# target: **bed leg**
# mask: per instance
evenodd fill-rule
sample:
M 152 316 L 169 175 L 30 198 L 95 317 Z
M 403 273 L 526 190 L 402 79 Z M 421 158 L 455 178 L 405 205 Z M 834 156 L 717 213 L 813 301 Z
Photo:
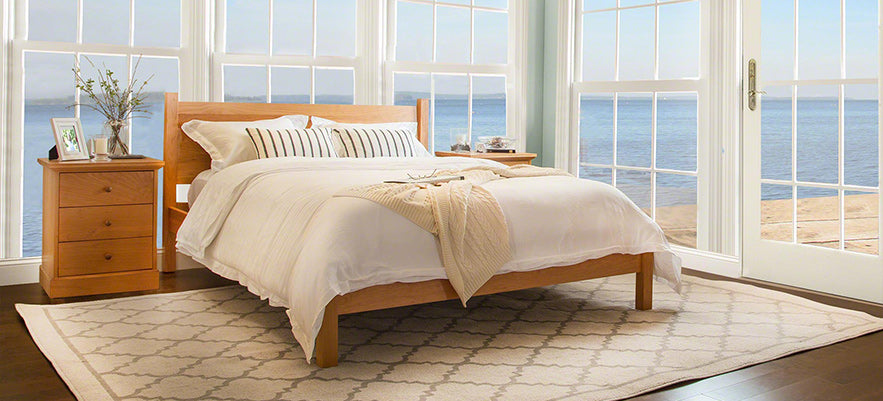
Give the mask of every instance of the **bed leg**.
M 640 255 L 640 269 L 636 275 L 636 291 L 635 306 L 637 310 L 648 310 L 652 309 L 653 281 L 654 258 L 653 253 L 645 253 Z
M 324 368 L 333 367 L 338 365 L 338 317 L 336 303 L 336 298 L 326 305 L 322 324 L 316 340 L 315 349 L 316 363 L 319 367 Z

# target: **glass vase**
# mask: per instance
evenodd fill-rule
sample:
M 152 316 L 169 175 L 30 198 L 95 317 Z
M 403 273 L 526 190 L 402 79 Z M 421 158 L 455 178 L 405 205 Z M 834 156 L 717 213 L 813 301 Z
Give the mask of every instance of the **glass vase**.
M 126 121 L 114 120 L 107 120 L 102 127 L 102 134 L 108 138 L 107 150 L 109 155 L 114 156 L 123 156 L 129 154 L 129 149 L 125 142 L 128 135 L 128 124 Z

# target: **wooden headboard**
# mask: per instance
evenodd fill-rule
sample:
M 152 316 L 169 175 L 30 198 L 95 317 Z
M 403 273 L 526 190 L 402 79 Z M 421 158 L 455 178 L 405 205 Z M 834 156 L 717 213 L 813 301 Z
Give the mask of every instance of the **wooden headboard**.
M 190 184 L 197 174 L 210 168 L 211 159 L 204 149 L 184 134 L 181 128 L 182 124 L 195 119 L 213 121 L 248 121 L 277 118 L 284 115 L 297 114 L 319 117 L 343 123 L 417 122 L 417 138 L 428 148 L 430 138 L 429 127 L 429 99 L 418 99 L 416 106 L 333 105 L 313 104 L 235 103 L 211 102 L 178 102 L 178 93 L 166 93 L 164 112 L 164 159 L 165 163 L 163 175 L 163 229 L 164 253 L 163 271 L 175 271 L 175 252 L 167 251 L 175 249 L 176 233 L 188 210 L 188 204 L 176 202 L 177 184 Z

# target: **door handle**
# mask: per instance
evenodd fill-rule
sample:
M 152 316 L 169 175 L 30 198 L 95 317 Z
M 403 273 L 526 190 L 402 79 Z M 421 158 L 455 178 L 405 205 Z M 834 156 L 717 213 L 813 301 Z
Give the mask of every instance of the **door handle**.
M 751 111 L 756 110 L 757 102 L 757 95 L 762 94 L 766 94 L 766 92 L 761 90 L 757 90 L 757 64 L 755 59 L 750 59 L 748 66 L 748 106 Z

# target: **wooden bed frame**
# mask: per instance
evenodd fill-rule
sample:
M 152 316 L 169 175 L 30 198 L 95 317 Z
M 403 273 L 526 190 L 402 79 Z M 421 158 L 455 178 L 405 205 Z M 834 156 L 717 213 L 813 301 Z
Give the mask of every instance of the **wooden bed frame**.
M 188 204 L 176 202 L 176 184 L 190 184 L 197 174 L 210 168 L 210 157 L 201 147 L 185 135 L 181 129 L 183 123 L 195 119 L 218 121 L 244 121 L 275 118 L 283 115 L 294 114 L 310 115 L 347 123 L 373 123 L 415 121 L 418 125 L 417 138 L 426 146 L 429 142 L 429 100 L 419 99 L 415 106 L 312 105 L 304 104 L 227 103 L 179 102 L 177 93 L 166 93 L 165 98 L 164 142 L 163 209 L 164 272 L 174 272 L 176 268 L 176 234 L 188 211 Z M 459 298 L 446 278 L 413 283 L 395 283 L 375 286 L 335 297 L 325 308 L 324 319 L 316 341 L 315 353 L 317 365 L 321 367 L 336 367 L 338 355 L 338 315 L 455 299 Z M 497 275 L 491 278 L 475 295 L 484 295 L 624 274 L 636 273 L 635 308 L 641 310 L 652 309 L 653 253 L 646 253 L 637 255 L 616 254 L 567 266 L 552 267 L 528 272 L 515 272 Z

